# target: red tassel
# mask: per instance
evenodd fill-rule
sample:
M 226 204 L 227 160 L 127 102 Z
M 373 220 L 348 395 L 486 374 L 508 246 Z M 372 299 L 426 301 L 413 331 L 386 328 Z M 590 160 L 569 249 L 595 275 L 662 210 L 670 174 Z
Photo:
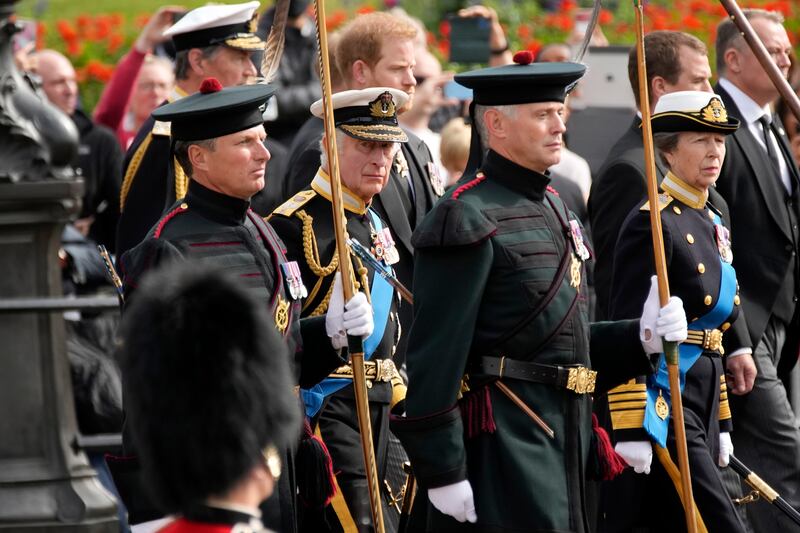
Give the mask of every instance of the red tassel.
M 600 475 L 602 480 L 611 480 L 623 472 L 627 465 L 621 456 L 615 451 L 608 434 L 604 428 L 600 427 L 596 415 L 592 413 L 592 428 L 595 434 L 597 449 L 598 460 L 600 465 Z
M 467 438 L 472 438 L 481 433 L 494 433 L 496 429 L 488 384 L 478 390 L 474 390 L 463 397 L 460 403 L 461 414 L 465 427 Z
M 222 91 L 223 87 L 217 79 L 213 77 L 206 77 L 202 82 L 199 91 L 202 94 L 207 94 Z
M 522 65 L 527 65 L 533 62 L 534 56 L 532 52 L 528 50 L 517 51 L 513 56 L 514 63 Z
M 309 508 L 321 508 L 327 506 L 335 494 L 336 490 L 335 480 L 332 462 L 329 451 L 323 441 L 312 432 L 309 421 L 305 418 L 303 432 L 295 461 L 297 481 L 300 500 Z

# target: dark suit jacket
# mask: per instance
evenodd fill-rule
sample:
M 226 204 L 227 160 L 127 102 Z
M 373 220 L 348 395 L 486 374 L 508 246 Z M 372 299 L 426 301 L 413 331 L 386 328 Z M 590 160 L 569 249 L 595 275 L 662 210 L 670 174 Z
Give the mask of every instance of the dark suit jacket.
M 791 318 L 798 304 L 785 292 L 791 288 L 785 285 L 789 269 L 798 252 L 798 246 L 793 240 L 787 202 L 800 218 L 796 192 L 792 202 L 772 169 L 765 151 L 743 123 L 736 133 L 729 136 L 726 143 L 727 153 L 717 187 L 737 216 L 732 219 L 731 234 L 734 258 L 750 335 L 755 347 L 761 338 L 771 315 Z M 729 114 L 737 117 L 741 114 L 730 95 L 718 84 L 714 90 L 721 96 Z M 797 333 L 790 328 L 785 350 L 797 353 Z M 776 134 L 785 153 L 791 154 L 786 137 L 777 130 Z M 797 188 L 798 176 L 796 165 L 791 165 L 792 178 Z M 798 290 L 798 275 L 795 271 L 794 291 Z
M 592 185 L 588 202 L 588 211 L 595 254 L 594 277 L 597 300 L 596 319 L 602 320 L 608 317 L 615 248 L 622 224 L 632 209 L 638 209 L 647 198 L 644 152 L 640 117 L 635 117 L 625 134 L 614 144 Z M 727 202 L 713 189 L 709 189 L 709 202 L 720 211 L 726 226 L 730 227 L 730 218 Z M 656 153 L 657 180 L 659 184 L 667 172 Z

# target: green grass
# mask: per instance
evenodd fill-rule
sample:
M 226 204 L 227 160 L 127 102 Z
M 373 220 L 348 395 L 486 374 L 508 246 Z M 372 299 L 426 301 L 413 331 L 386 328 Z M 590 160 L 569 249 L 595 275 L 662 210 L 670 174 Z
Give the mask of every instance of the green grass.
M 207 0 L 181 0 L 172 2 L 163 0 L 22 0 L 17 5 L 17 14 L 21 17 L 38 19 L 47 22 L 63 19 L 73 19 L 82 14 L 90 14 L 119 13 L 126 17 L 155 12 L 161 5 L 172 4 L 180 5 L 191 8 L 206 4 Z M 262 8 L 271 2 L 262 2 Z

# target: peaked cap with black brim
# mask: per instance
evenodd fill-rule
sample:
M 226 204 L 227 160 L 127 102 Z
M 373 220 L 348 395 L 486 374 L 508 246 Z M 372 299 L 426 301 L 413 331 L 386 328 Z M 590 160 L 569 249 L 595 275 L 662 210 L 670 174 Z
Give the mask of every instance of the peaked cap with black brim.
M 740 124 L 739 120 L 729 115 L 720 97 L 713 93 L 698 91 L 678 91 L 660 97 L 655 107 L 651 120 L 653 133 L 705 132 L 718 133 L 725 135 L 733 133 L 737 130 Z
M 196 141 L 215 138 L 244 130 L 263 123 L 263 114 L 267 101 L 278 89 L 273 85 L 257 84 L 223 88 L 215 78 L 207 78 L 202 84 L 199 92 L 153 110 L 152 116 L 158 121 L 171 121 L 171 136 L 173 140 Z

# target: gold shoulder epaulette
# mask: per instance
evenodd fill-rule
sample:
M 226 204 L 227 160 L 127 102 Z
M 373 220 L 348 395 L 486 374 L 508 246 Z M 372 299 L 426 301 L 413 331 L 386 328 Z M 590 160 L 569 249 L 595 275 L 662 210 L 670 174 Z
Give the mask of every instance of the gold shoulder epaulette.
M 666 208 L 672 201 L 674 199 L 668 194 L 664 193 L 660 193 L 658 197 L 659 203 L 659 212 Z M 648 201 L 641 206 L 640 211 L 650 211 L 650 202 Z
M 151 131 L 152 134 L 158 136 L 170 136 L 171 132 L 171 122 L 155 121 L 153 127 Z
M 297 193 L 273 211 L 269 218 L 276 215 L 280 215 L 288 217 L 292 216 L 296 210 L 304 205 L 314 197 L 317 193 L 313 190 L 306 190 Z

